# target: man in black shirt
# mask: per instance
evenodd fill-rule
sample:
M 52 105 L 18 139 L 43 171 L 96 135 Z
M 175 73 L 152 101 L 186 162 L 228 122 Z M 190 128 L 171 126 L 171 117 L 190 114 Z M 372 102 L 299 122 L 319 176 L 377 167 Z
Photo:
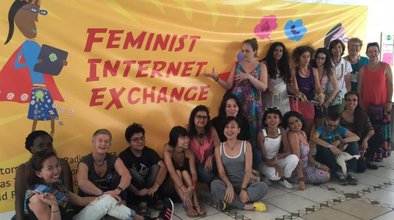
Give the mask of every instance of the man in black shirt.
M 145 146 L 145 131 L 141 124 L 134 123 L 128 126 L 125 132 L 125 138 L 129 145 L 125 150 L 121 152 L 119 156 L 123 161 L 125 165 L 130 171 L 132 178 L 131 183 L 129 187 L 130 193 L 128 196 L 128 201 L 135 201 L 140 203 L 136 212 L 144 216 L 149 215 L 148 208 L 148 201 L 154 201 L 155 208 L 159 209 L 162 203 L 158 198 L 158 192 L 159 188 L 163 183 L 166 178 L 167 173 L 167 169 L 164 163 L 158 154 L 152 149 Z

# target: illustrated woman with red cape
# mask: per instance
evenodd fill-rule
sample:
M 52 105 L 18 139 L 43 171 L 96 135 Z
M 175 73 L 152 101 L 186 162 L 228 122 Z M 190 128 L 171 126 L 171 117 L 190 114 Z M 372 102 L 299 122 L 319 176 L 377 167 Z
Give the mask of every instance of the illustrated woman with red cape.
M 19 48 L 13 53 L 0 72 L 0 101 L 5 101 L 23 103 L 29 103 L 28 119 L 33 120 L 32 131 L 36 130 L 37 122 L 51 120 L 51 129 L 50 133 L 53 137 L 55 128 L 55 119 L 58 119 L 58 114 L 54 104 L 54 100 L 60 101 L 64 101 L 54 81 L 52 75 L 42 73 L 34 71 L 34 66 L 39 62 L 38 57 L 42 46 L 33 40 L 37 35 L 37 31 L 35 23 L 38 21 L 38 15 L 47 15 L 48 11 L 40 9 L 40 1 L 36 0 L 17 0 L 11 5 L 8 16 L 9 24 L 9 30 L 7 39 L 5 45 L 11 40 L 14 30 L 14 22 L 22 34 L 27 38 Z

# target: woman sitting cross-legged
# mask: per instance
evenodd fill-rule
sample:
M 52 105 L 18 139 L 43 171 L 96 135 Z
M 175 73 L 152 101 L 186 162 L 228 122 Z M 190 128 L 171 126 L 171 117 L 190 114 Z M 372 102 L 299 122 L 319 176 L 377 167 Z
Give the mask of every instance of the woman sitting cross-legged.
M 292 153 L 294 153 L 299 158 L 299 162 L 295 173 L 294 171 L 292 177 L 290 180 L 292 182 L 296 182 L 298 178 L 299 188 L 303 191 L 305 188 L 305 183 L 315 184 L 322 183 L 326 182 L 330 180 L 330 169 L 326 165 L 318 163 L 314 158 L 314 154 L 311 150 L 310 146 L 307 139 L 306 134 L 303 130 L 304 126 L 304 121 L 303 116 L 299 113 L 295 111 L 291 111 L 284 114 L 283 124 L 284 128 L 289 129 L 287 136 L 289 141 Z
M 219 201 L 219 209 L 224 210 L 228 204 L 239 209 L 250 210 L 263 211 L 267 210 L 265 204 L 259 201 L 267 192 L 267 185 L 263 182 L 251 182 L 252 168 L 252 153 L 251 144 L 246 141 L 238 140 L 237 137 L 240 132 L 239 123 L 235 117 L 228 117 L 225 122 L 224 133 L 227 139 L 227 142 L 222 142 L 219 148 L 215 148 L 215 156 L 220 180 L 217 179 L 211 182 L 211 192 L 215 199 Z
M 287 181 L 287 178 L 290 178 L 294 169 L 295 169 L 298 163 L 298 157 L 290 152 L 289 144 L 286 133 L 284 129 L 280 127 L 282 116 L 281 112 L 278 107 L 266 107 L 265 112 L 263 116 L 263 124 L 265 124 L 265 128 L 261 130 L 258 134 L 258 146 L 261 151 L 263 155 L 263 163 L 260 163 L 259 168 L 259 172 L 265 175 L 268 180 L 278 181 L 284 187 L 288 189 L 292 189 L 293 188 L 292 184 Z
M 25 200 L 25 204 L 27 208 L 30 219 L 50 220 L 69 219 L 81 219 L 98 220 L 107 214 L 119 219 L 144 219 L 144 217 L 136 214 L 135 211 L 123 205 L 119 205 L 120 198 L 109 194 L 105 194 L 99 197 L 81 197 L 69 191 L 58 181 L 61 173 L 61 168 L 59 164 L 59 160 L 54 151 L 44 151 L 39 153 L 32 155 L 29 164 L 31 171 L 26 179 L 30 189 L 26 193 Z M 173 205 L 171 200 L 165 199 L 165 206 L 160 214 L 159 219 L 171 219 L 173 211 Z M 74 205 L 85 207 L 79 213 L 75 213 L 72 207 Z

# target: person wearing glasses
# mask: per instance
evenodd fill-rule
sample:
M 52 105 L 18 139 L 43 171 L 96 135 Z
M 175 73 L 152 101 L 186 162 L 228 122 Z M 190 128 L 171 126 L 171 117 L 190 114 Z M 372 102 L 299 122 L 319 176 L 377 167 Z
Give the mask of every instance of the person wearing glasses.
M 52 75 L 38 72 L 34 70 L 34 66 L 39 62 L 38 57 L 41 47 L 35 40 L 38 33 L 36 25 L 39 15 L 45 16 L 49 13 L 46 10 L 40 9 L 40 1 L 36 0 L 29 0 L 23 1 L 19 0 L 15 0 L 11 6 L 8 14 L 9 24 L 9 32 L 5 44 L 9 43 L 14 35 L 14 24 L 26 39 L 18 49 L 13 53 L 0 72 L 0 101 L 8 101 L 22 103 L 29 103 L 29 108 L 27 118 L 33 120 L 32 127 L 32 131 L 36 130 L 38 121 L 51 121 L 50 126 L 50 133 L 53 137 L 55 130 L 55 119 L 58 119 L 58 114 L 54 104 L 54 100 L 60 101 L 64 101 L 54 81 Z M 64 59 L 63 65 L 68 64 Z
M 290 84 L 290 74 L 289 55 L 287 50 L 285 46 L 282 42 L 273 42 L 270 47 L 265 58 L 260 62 L 264 62 L 267 67 L 268 77 L 268 88 L 263 95 L 262 99 L 266 106 L 278 106 L 282 114 L 290 111 L 290 107 L 288 93 L 288 84 Z
M 128 170 L 121 159 L 114 155 L 109 153 L 112 139 L 112 134 L 106 129 L 100 129 L 95 131 L 92 138 L 92 145 L 93 151 L 82 158 L 78 165 L 77 180 L 79 189 L 78 194 L 81 196 L 100 196 L 104 194 L 110 195 L 117 199 L 120 199 L 122 192 L 128 188 L 130 184 L 131 176 Z
M 361 68 L 369 63 L 369 59 L 366 57 L 360 55 L 360 52 L 363 45 L 363 42 L 358 38 L 350 38 L 347 43 L 348 47 L 348 50 L 349 54 L 343 58 L 350 62 L 352 68 L 351 77 L 351 91 L 357 92 L 358 88 L 358 83 L 359 71 Z
M 268 180 L 273 181 L 279 181 L 280 185 L 287 189 L 293 189 L 293 185 L 288 182 L 288 178 L 290 178 L 294 169 L 296 168 L 299 160 L 295 154 L 291 154 L 289 143 L 285 130 L 280 126 L 282 121 L 282 116 L 281 112 L 278 107 L 266 107 L 265 112 L 263 116 L 263 123 L 265 126 L 258 134 L 258 146 L 263 156 L 263 162 L 259 166 L 259 172 L 263 174 Z
M 141 124 L 133 123 L 126 128 L 125 133 L 125 137 L 128 147 L 119 154 L 119 157 L 130 172 L 132 177 L 130 186 L 128 188 L 127 199 L 127 203 L 131 204 L 131 201 L 138 204 L 137 213 L 143 216 L 148 216 L 149 212 L 148 205 L 153 205 L 155 209 L 161 209 L 163 204 L 159 197 L 167 197 L 163 195 L 165 191 L 171 191 L 171 187 L 169 182 L 166 178 L 167 174 L 167 168 L 157 152 L 145 145 L 145 130 Z
M 210 120 L 209 111 L 207 107 L 203 105 L 197 105 L 192 111 L 189 118 L 188 130 L 190 137 L 190 150 L 194 153 L 196 161 L 196 166 L 198 178 L 199 181 L 205 183 L 210 184 L 215 177 L 217 172 L 215 160 L 214 155 L 214 150 L 215 146 L 219 146 L 219 139 L 215 129 L 212 126 Z
M 300 191 L 305 189 L 305 184 L 318 184 L 326 182 L 330 180 L 330 176 L 329 169 L 326 165 L 320 163 L 315 160 L 315 151 L 311 149 L 309 142 L 303 129 L 304 125 L 304 120 L 303 116 L 299 113 L 295 111 L 290 111 L 285 114 L 283 120 L 283 127 L 288 130 L 287 136 L 290 144 L 291 152 L 299 158 L 299 162 L 297 166 L 296 170 L 292 175 L 290 179 L 291 182 L 298 182 Z
M 358 142 L 360 139 L 357 135 L 352 132 L 339 124 L 340 114 L 333 112 L 329 112 L 326 117 L 324 125 L 318 127 L 313 135 L 311 140 L 316 143 L 316 161 L 327 166 L 330 170 L 331 174 L 335 175 L 337 179 L 341 185 L 357 185 L 357 178 L 355 173 L 358 169 L 357 159 L 353 158 L 353 159 L 347 161 L 347 174 L 343 173 L 340 166 L 336 163 L 336 156 L 340 154 L 343 151 L 348 153 L 353 156 L 354 155 L 359 155 L 359 147 Z
M 171 129 L 169 136 L 169 142 L 164 145 L 164 160 L 166 167 L 167 165 L 168 172 L 174 184 L 174 188 L 182 202 L 188 217 L 193 218 L 206 216 L 206 212 L 201 208 L 197 193 L 197 174 L 194 154 L 189 148 L 190 140 L 188 130 L 180 126 L 176 126 Z

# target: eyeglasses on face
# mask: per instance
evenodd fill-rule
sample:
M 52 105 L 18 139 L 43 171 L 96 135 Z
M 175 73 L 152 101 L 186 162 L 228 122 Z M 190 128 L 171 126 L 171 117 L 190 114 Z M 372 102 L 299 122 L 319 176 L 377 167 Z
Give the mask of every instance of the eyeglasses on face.
M 208 116 L 204 115 L 205 116 L 201 115 L 196 115 L 195 118 L 199 120 L 207 120 L 208 118 Z
M 277 106 L 271 106 L 273 107 L 269 106 L 267 107 L 265 107 L 265 111 L 275 110 L 279 110 L 279 107 Z
M 31 7 L 29 8 L 21 8 L 21 9 L 29 11 L 33 13 L 38 13 L 42 15 L 47 15 L 48 13 L 48 11 L 46 10 L 40 9 L 36 7 Z
M 130 140 L 133 142 L 140 142 L 138 141 L 143 142 L 145 140 L 145 136 L 140 136 L 142 137 L 135 137 Z

